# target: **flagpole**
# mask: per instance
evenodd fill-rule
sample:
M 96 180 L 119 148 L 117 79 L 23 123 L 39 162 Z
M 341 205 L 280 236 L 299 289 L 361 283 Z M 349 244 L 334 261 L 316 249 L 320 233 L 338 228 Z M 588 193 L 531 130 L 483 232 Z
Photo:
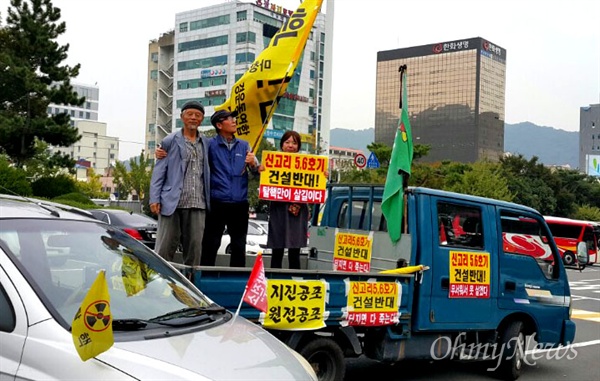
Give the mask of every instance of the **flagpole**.
M 238 316 L 247 291 L 247 285 L 246 285 L 238 306 L 234 315 L 234 319 Z
M 403 100 L 403 88 L 404 76 L 407 69 L 407 64 L 399 66 L 400 78 L 400 87 L 399 108 L 401 112 L 400 118 L 402 118 Z M 405 191 L 408 186 L 408 176 L 404 171 L 400 170 L 398 174 L 402 176 L 402 180 L 403 206 L 403 210 L 407 211 L 408 201 L 407 196 Z M 408 213 L 403 213 L 403 219 L 404 231 L 407 231 L 407 227 L 408 221 L 407 217 Z

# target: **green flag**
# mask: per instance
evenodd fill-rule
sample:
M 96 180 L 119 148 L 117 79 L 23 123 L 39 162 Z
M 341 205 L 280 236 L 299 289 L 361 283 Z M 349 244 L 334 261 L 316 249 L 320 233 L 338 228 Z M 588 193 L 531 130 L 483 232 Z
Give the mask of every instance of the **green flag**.
M 395 243 L 400 240 L 403 217 L 403 192 L 404 194 L 403 174 L 406 174 L 406 180 L 410 175 L 413 156 L 413 149 L 412 136 L 408 113 L 408 108 L 406 82 L 406 66 L 400 67 L 401 75 L 401 115 L 395 137 L 392 153 L 385 184 L 381 208 L 387 222 L 388 232 L 392 242 Z

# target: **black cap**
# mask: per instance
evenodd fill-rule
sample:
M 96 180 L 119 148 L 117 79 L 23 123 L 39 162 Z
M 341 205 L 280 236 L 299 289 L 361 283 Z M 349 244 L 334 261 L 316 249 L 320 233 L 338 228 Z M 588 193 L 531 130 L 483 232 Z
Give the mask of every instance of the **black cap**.
M 182 114 L 185 110 L 190 109 L 195 109 L 201 111 L 204 116 L 205 111 L 203 106 L 200 102 L 193 100 L 192 100 L 187 102 L 182 106 L 181 110 Z
M 219 110 L 214 113 L 211 117 L 211 123 L 216 129 L 218 123 L 226 119 L 231 116 L 235 117 L 237 113 L 233 112 L 233 113 L 226 110 Z

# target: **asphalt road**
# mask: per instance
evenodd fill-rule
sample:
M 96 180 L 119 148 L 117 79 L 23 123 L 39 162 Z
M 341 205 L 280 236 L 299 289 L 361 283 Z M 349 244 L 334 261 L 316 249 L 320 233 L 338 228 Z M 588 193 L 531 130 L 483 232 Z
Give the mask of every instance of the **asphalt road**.
M 532 353 L 526 358 L 531 365 L 525 367 L 518 381 L 600 381 L 600 263 L 591 267 L 587 267 L 581 272 L 574 269 L 567 269 L 573 304 L 573 313 L 572 318 L 576 324 L 577 330 L 574 344 L 566 350 L 537 353 L 534 360 Z M 373 379 L 390 381 L 399 380 L 407 381 L 412 380 L 454 380 L 458 381 L 469 380 L 498 380 L 495 374 L 487 370 L 490 364 L 478 363 L 464 363 L 445 361 L 418 361 L 403 362 L 393 365 L 387 365 L 362 357 L 357 359 L 348 360 L 345 381 L 360 381 Z

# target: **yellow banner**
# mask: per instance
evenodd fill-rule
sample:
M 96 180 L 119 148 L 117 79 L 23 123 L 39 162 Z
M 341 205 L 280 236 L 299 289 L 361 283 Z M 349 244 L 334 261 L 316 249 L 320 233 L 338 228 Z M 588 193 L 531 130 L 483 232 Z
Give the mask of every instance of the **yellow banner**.
M 349 325 L 356 326 L 381 326 L 394 324 L 399 321 L 399 314 L 398 310 L 400 306 L 401 294 L 401 286 L 395 282 L 349 282 L 347 285 L 348 304 L 347 311 L 347 320 Z
M 90 359 L 107 350 L 113 345 L 114 341 L 112 326 L 112 315 L 110 309 L 110 297 L 104 271 L 103 269 L 98 275 L 82 302 L 72 322 L 72 336 L 75 347 L 80 357 L 84 361 Z
M 237 137 L 247 141 L 255 152 L 269 121 L 277 106 L 280 98 L 285 92 L 301 56 L 315 20 L 320 10 L 323 0 L 305 0 L 299 7 L 285 22 L 280 30 L 274 35 L 269 44 L 260 54 L 241 78 L 234 84 L 229 97 L 222 105 L 216 106 L 215 110 L 227 109 L 231 111 L 237 110 Z
M 449 298 L 490 298 L 490 255 L 486 252 L 471 252 L 449 251 L 450 261 L 449 272 L 450 283 Z
M 260 176 L 259 198 L 264 200 L 296 202 L 301 203 L 322 203 L 325 199 L 327 179 L 324 172 L 328 170 L 328 158 L 324 156 L 272 151 L 263 151 L 261 164 L 265 167 Z
M 333 263 L 333 269 L 341 271 L 364 272 L 369 272 L 371 262 L 373 238 L 373 233 L 372 231 L 367 235 L 337 232 L 336 230 Z
M 327 292 L 327 286 L 324 281 L 316 280 L 274 280 L 268 279 L 268 312 L 265 314 L 261 314 L 261 321 L 264 327 L 269 328 L 283 330 L 310 330 L 325 327 L 326 312 L 325 307 Z

